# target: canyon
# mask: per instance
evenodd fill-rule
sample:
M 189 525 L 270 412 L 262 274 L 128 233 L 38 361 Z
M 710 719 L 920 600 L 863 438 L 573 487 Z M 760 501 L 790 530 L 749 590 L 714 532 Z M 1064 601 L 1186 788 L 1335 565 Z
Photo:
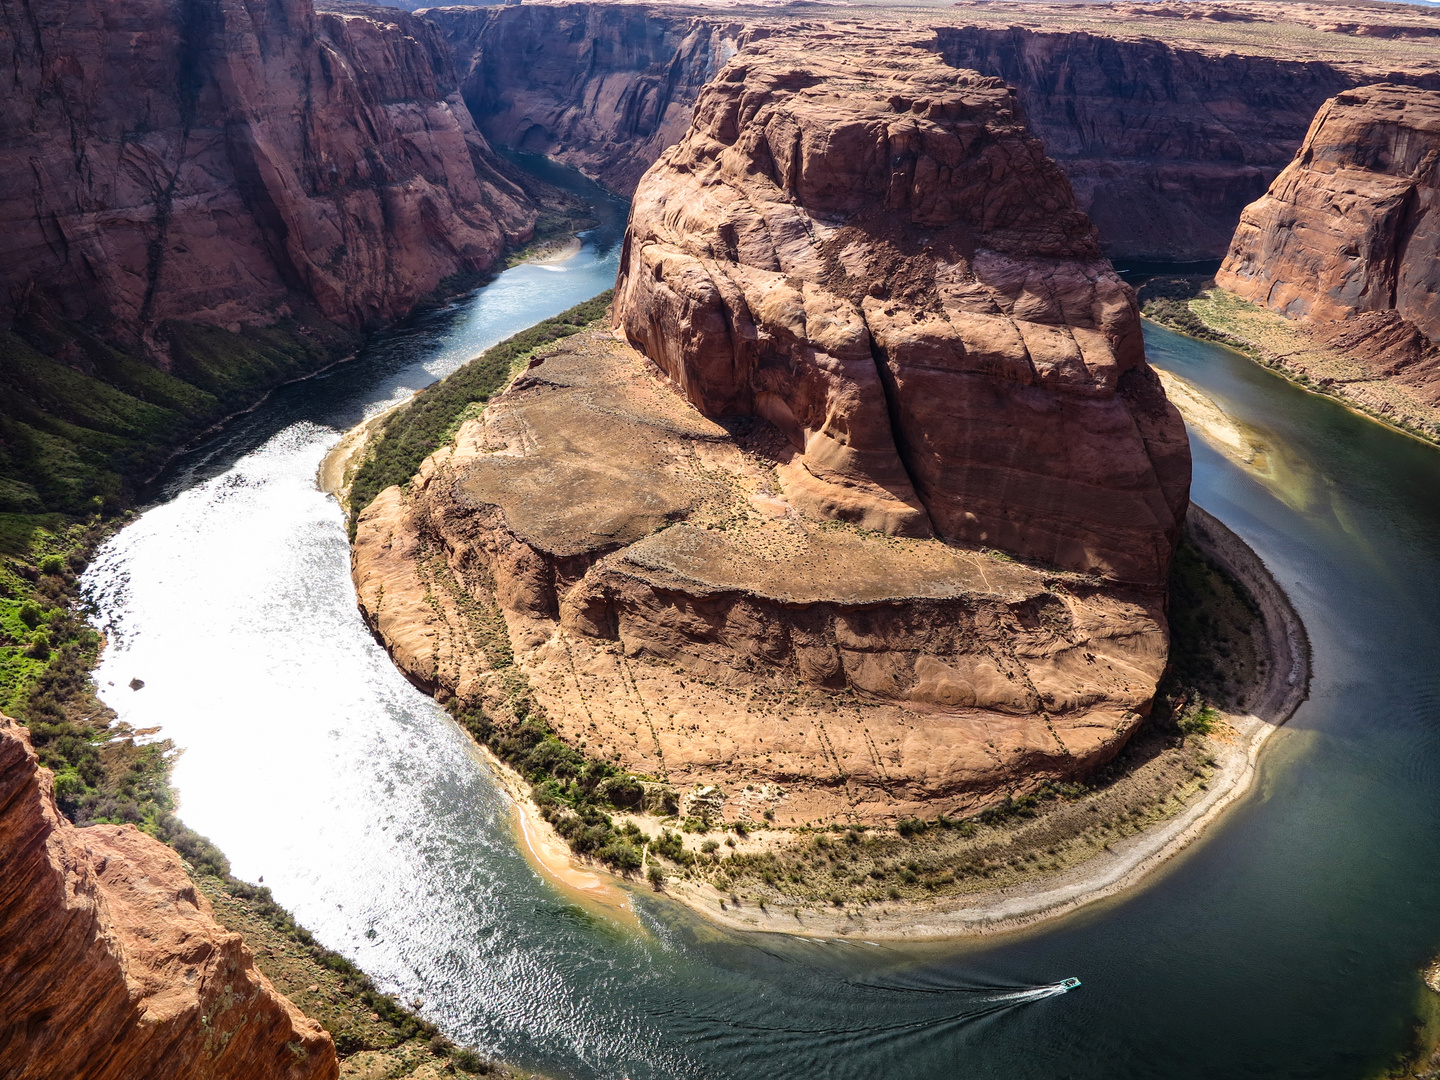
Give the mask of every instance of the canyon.
M 1015 87 L 1031 129 L 1071 180 L 1079 207 L 1100 229 L 1105 253 L 1114 259 L 1182 262 L 1223 257 L 1242 208 L 1260 196 L 1294 155 L 1317 108 L 1341 90 L 1381 80 L 1440 89 L 1440 61 L 1416 42 L 1433 35 L 1440 20 L 1423 9 L 1248 2 L 1166 5 L 1013 3 L 993 2 L 891 12 L 881 6 L 824 13 L 847 33 L 873 28 L 923 36 L 951 65 L 998 77 Z M 637 5 L 549 4 L 531 6 L 427 9 L 452 49 L 462 92 L 481 130 L 498 143 L 551 153 L 627 193 L 665 146 L 679 139 L 695 96 L 733 50 L 809 18 L 765 9 L 746 11 Z
M 130 825 L 97 825 L 78 830 L 56 809 L 51 771 L 40 768 L 24 727 L 0 715 L 0 1000 L 6 1005 L 0 1024 L 0 1075 L 12 1080 L 163 1078 L 333 1080 L 339 1073 L 332 1037 L 272 988 L 240 937 L 215 922 L 209 903 L 196 889 L 175 851 Z
M 1186 506 L 1190 457 L 1182 423 L 1145 362 L 1134 295 L 1105 261 L 1063 175 L 1024 128 L 1013 95 L 1000 81 L 953 68 L 917 42 L 816 31 L 765 37 L 735 55 L 701 94 L 689 132 L 639 182 L 622 256 L 613 317 L 628 344 L 594 330 L 538 360 L 403 488 L 386 489 L 358 517 L 353 566 L 362 609 L 403 670 L 424 687 L 514 727 L 538 707 L 562 741 L 682 789 L 718 785 L 716 814 L 768 814 L 781 824 L 972 812 L 1013 794 L 1084 774 L 1115 755 L 1147 712 L 1167 654 L 1162 590 Z M 527 681 L 522 709 L 509 656 Z
M 521 725 L 535 708 L 562 742 L 675 788 L 699 791 L 727 818 L 891 824 L 904 815 L 968 814 L 1095 771 L 1118 753 L 1145 717 L 1166 662 L 1165 582 L 1188 502 L 1189 444 L 1145 356 L 1134 296 L 1108 259 L 1226 259 L 1221 284 L 1334 330 L 1386 374 L 1433 392 L 1434 102 L 1440 67 L 1413 43 L 1433 35 L 1431 14 L 1255 2 L 1162 6 L 968 4 L 901 18 L 877 8 L 822 23 L 786 14 L 577 3 L 403 12 L 346 3 L 196 4 L 3 1 L 14 73 L 0 122 L 5 364 L 0 375 L 0 507 L 9 512 L 123 507 L 167 453 L 284 380 L 313 373 L 456 280 L 476 280 L 534 232 L 538 208 L 492 145 L 550 154 L 635 197 L 613 318 L 542 357 L 420 470 L 360 513 L 353 559 L 361 607 L 402 670 L 425 689 Z M 6 914 L 0 1052 L 14 1076 L 47 1075 L 52 1059 L 91 1061 L 80 1075 L 163 1074 L 162 1057 L 195 1075 L 335 1076 L 331 1039 L 268 985 L 237 936 L 218 928 L 175 855 L 131 826 L 72 827 L 61 818 L 20 728 L 2 720 Z M 1363 227 L 1337 227 L 1335 175 L 1367 194 Z M 80 461 L 47 487 L 58 445 Z
M 361 14 L 317 13 L 306 0 L 288 0 L 261 10 L 235 1 L 180 10 L 157 0 L 132 0 L 120 5 L 74 0 L 39 7 L 7 1 L 4 15 L 10 31 L 13 85 L 0 120 L 3 263 L 6 325 L 32 309 L 97 328 L 116 341 L 144 343 L 163 354 L 160 327 L 169 319 L 215 326 L 268 325 L 307 306 L 350 329 L 380 325 L 400 315 L 452 273 L 489 269 L 505 245 L 526 237 L 535 215 L 521 191 L 495 171 L 491 152 L 459 98 L 447 54 L 432 26 L 396 11 L 383 11 L 385 23 Z

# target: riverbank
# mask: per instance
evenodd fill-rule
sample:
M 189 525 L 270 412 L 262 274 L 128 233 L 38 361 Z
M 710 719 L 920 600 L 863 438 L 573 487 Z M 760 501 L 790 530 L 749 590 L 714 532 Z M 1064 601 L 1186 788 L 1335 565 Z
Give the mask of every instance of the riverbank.
M 1249 710 L 1219 713 L 1204 747 L 1209 766 L 1163 815 L 1126 835 L 1088 838 L 1090 857 L 1054 873 L 1034 875 L 1028 880 L 931 900 L 847 900 L 838 904 L 794 904 L 781 895 L 757 896 L 749 889 L 721 888 L 714 880 L 677 873 L 673 863 L 662 863 L 647 851 L 645 868 L 663 865 L 663 894 L 717 923 L 735 930 L 780 932 L 811 937 L 854 937 L 876 940 L 943 939 L 1009 932 L 1047 921 L 1133 888 L 1200 837 L 1205 829 L 1251 789 L 1262 747 L 1307 696 L 1309 681 L 1309 645 L 1302 623 L 1280 587 L 1255 553 L 1213 516 L 1193 506 L 1189 534 L 1199 550 L 1242 584 L 1262 614 L 1264 682 L 1253 689 Z M 778 851 L 803 847 L 817 853 L 811 864 L 843 864 L 880 841 L 875 831 L 843 830 L 838 838 L 824 830 L 751 829 L 724 838 L 725 858 L 763 861 Z M 574 890 L 576 873 L 622 881 L 599 865 L 569 854 L 562 839 L 541 815 L 519 775 L 487 754 L 523 821 L 522 834 L 558 857 L 532 857 L 532 865 L 562 888 Z M 708 861 L 705 844 L 718 853 L 723 829 L 684 835 L 681 842 L 702 866 Z M 618 815 L 654 837 L 678 822 L 650 815 Z M 1050 815 L 1086 816 L 1106 792 L 1057 806 Z M 923 839 L 908 844 L 912 856 L 926 857 Z M 1043 816 L 1012 831 L 1035 830 L 1047 824 Z
M 1141 287 L 1144 316 L 1174 331 L 1229 346 L 1309 392 L 1334 398 L 1363 416 L 1433 445 L 1440 445 L 1440 408 L 1429 402 L 1420 391 L 1397 380 L 1392 373 L 1378 373 L 1360 364 L 1342 349 L 1325 341 L 1314 329 L 1232 295 L 1214 286 L 1213 279 L 1191 278 L 1157 278 Z

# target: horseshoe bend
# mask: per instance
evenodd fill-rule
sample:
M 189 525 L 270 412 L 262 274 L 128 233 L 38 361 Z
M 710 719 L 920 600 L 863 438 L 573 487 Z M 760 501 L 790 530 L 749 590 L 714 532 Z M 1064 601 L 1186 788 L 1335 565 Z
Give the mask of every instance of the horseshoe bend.
M 1082 777 L 1113 757 L 1147 714 L 1167 657 L 1165 583 L 1187 504 L 1190 456 L 1182 422 L 1146 362 L 1134 295 L 1105 260 L 1064 176 L 1029 133 L 1011 89 L 889 35 L 858 41 L 821 32 L 761 40 L 738 53 L 700 94 L 691 128 L 640 180 L 624 245 L 612 319 L 538 358 L 403 489 L 389 488 L 359 515 L 353 563 L 363 610 L 402 668 L 426 688 L 516 724 L 509 653 L 551 728 L 565 744 L 676 787 L 768 792 L 775 823 L 866 822 L 973 812 L 1051 782 Z

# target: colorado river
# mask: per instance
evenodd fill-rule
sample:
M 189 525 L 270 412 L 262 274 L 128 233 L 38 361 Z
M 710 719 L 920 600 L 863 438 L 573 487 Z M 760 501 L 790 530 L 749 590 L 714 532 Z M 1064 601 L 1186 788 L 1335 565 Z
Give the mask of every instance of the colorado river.
M 343 430 L 517 331 L 610 287 L 624 207 L 608 203 L 606 224 L 566 263 L 517 267 L 454 307 L 377 338 L 357 360 L 283 391 L 171 470 L 161 501 L 106 546 L 86 576 L 111 638 L 98 674 L 104 697 L 135 728 L 157 726 L 185 750 L 174 772 L 184 819 L 229 854 L 237 876 L 263 880 L 299 920 L 458 1040 L 562 1078 L 1101 1078 L 1363 1077 L 1402 1048 L 1423 962 L 1440 946 L 1440 864 L 1433 858 L 1440 806 L 1440 454 L 1295 388 L 1227 351 L 1149 327 L 1151 358 L 1200 388 L 1267 447 L 1260 473 L 1196 443 L 1195 498 L 1258 548 L 1305 618 L 1315 649 L 1313 696 L 1265 750 L 1260 789 L 1146 888 L 1029 934 L 991 941 L 906 948 L 725 933 L 639 892 L 641 932 L 574 906 L 541 880 L 517 851 L 505 797 L 450 718 L 397 674 L 356 613 L 341 512 L 313 483 L 317 466 Z M 1073 974 L 1084 986 L 1067 994 L 1035 992 Z

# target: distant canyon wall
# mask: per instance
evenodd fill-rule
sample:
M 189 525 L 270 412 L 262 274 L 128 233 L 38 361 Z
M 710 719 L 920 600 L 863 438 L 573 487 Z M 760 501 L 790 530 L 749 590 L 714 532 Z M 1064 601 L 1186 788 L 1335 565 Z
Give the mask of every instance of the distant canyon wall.
M 339 1067 L 331 1036 L 279 994 L 258 970 L 241 938 L 218 924 L 173 850 L 130 825 L 75 828 L 57 811 L 52 774 L 40 767 L 25 728 L 0 714 L 0 1060 L 0 1076 L 8 1080 L 253 1080 L 335 1080 Z
M 182 2 L 178 0 L 0 0 L 10 84 L 0 113 L 0 326 L 37 306 L 125 341 L 149 340 L 167 318 L 230 326 L 272 323 L 303 304 L 350 329 L 376 326 L 403 313 L 451 273 L 489 269 L 507 243 L 529 236 L 535 216 L 522 192 L 493 169 L 491 151 L 464 107 L 446 47 L 431 26 L 392 8 L 317 14 L 308 0 Z
M 628 5 L 578 3 L 537 6 L 429 9 L 422 15 L 437 26 L 452 49 L 463 95 L 488 138 L 501 146 L 553 155 L 621 193 L 631 193 L 646 169 L 685 133 L 698 92 L 745 41 L 767 32 L 728 18 Z
M 1317 108 L 1328 98 L 1367 79 L 1355 70 L 1319 61 L 1250 56 L 1173 47 L 1153 38 L 1127 40 L 1090 33 L 937 25 L 930 44 L 950 65 L 1000 77 L 1015 88 L 1030 127 L 1071 179 L 1079 207 L 1099 226 L 1105 253 L 1116 259 L 1178 261 L 1222 258 L 1243 207 L 1258 197 L 1292 158 Z M 463 94 L 483 132 L 498 144 L 554 154 L 621 192 L 632 191 L 646 167 L 682 135 L 699 90 L 738 47 L 767 35 L 789 33 L 785 19 L 767 15 L 740 22 L 730 15 L 696 15 L 693 11 L 625 5 L 571 4 L 505 7 L 431 9 L 422 13 L 439 27 L 455 53 Z

